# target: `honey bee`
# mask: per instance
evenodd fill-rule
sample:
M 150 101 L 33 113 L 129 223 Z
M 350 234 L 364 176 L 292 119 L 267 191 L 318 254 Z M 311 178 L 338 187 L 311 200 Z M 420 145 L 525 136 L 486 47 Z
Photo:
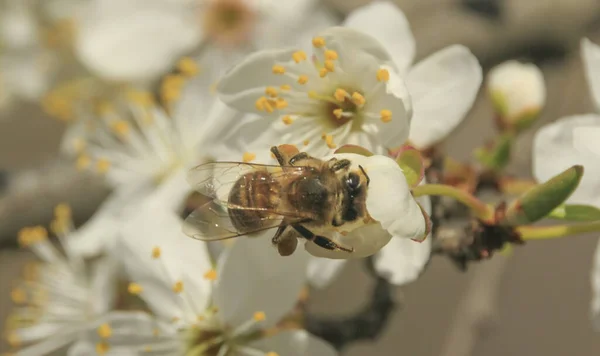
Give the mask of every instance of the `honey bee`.
M 313 231 L 333 231 L 346 224 L 359 223 L 368 219 L 366 207 L 366 195 L 370 179 L 361 165 L 353 171 L 351 160 L 333 158 L 326 161 L 312 157 L 290 145 L 282 145 L 270 149 L 280 165 L 267 165 L 237 162 L 216 162 L 203 164 L 194 168 L 189 172 L 188 179 L 198 192 L 211 198 L 209 202 L 201 206 L 186 218 L 183 231 L 189 236 L 204 241 L 221 240 L 255 233 L 276 228 L 272 241 L 281 256 L 291 255 L 295 250 L 299 239 L 306 239 L 325 249 L 353 252 L 353 246 L 342 246 L 328 237 L 313 233 Z

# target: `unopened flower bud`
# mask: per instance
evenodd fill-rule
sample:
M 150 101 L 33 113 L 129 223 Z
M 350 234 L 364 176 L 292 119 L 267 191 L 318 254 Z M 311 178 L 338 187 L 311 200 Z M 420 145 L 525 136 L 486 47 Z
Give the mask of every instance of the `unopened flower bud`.
M 488 75 L 488 91 L 494 106 L 499 116 L 499 124 L 504 129 L 512 129 L 520 131 L 529 127 L 538 116 L 545 103 L 546 97 L 546 90 L 543 76 L 541 71 L 535 64 L 525 64 L 512 60 L 503 63 L 497 66 L 490 71 Z

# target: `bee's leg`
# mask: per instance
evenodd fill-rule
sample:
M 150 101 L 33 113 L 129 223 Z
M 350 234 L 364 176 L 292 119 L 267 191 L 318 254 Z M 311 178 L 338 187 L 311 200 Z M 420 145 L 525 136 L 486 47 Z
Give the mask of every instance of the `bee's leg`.
M 288 225 L 282 224 L 278 227 L 278 228 L 272 239 L 272 243 L 273 245 L 277 245 L 280 241 L 281 236 L 282 234 L 285 230 L 287 226 Z
M 347 159 L 342 159 L 340 160 L 336 160 L 331 166 L 331 170 L 334 172 L 336 172 L 340 170 L 348 168 L 351 164 L 351 161 Z
M 323 236 L 317 235 L 307 229 L 303 225 L 295 224 L 291 226 L 301 235 L 308 240 L 313 242 L 319 246 L 328 250 L 339 250 L 351 253 L 355 250 L 353 247 L 348 248 L 340 245 L 336 243 L 330 239 Z
M 305 152 L 301 152 L 297 154 L 290 158 L 288 163 L 293 166 L 295 162 L 296 162 L 300 160 L 310 158 L 310 156 Z
M 277 160 L 280 166 L 284 166 L 286 163 L 284 158 L 277 146 L 272 146 L 270 150 Z

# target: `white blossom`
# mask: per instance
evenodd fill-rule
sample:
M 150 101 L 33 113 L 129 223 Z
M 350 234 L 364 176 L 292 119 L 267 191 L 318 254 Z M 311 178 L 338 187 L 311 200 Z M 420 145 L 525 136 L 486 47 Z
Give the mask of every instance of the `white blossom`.
M 545 103 L 546 95 L 546 90 L 543 75 L 540 69 L 535 64 L 524 64 L 514 60 L 503 63 L 493 68 L 488 75 L 488 89 L 502 120 L 508 125 L 517 125 L 524 121 L 530 121 L 538 116 Z
M 214 268 L 204 243 L 185 236 L 181 231 L 181 218 L 159 204 L 148 204 L 124 229 L 119 244 L 125 266 L 132 283 L 129 287 L 130 292 L 137 294 L 146 302 L 155 316 L 136 312 L 114 312 L 97 323 L 99 329 L 111 330 L 109 337 L 102 337 L 100 332 L 89 332 L 88 337 L 70 350 L 70 355 L 87 355 L 97 348 L 105 349 L 105 355 L 137 354 L 143 352 L 165 355 L 203 354 L 226 355 L 336 355 L 332 347 L 301 330 L 281 331 L 273 336 L 266 336 L 256 332 L 273 327 L 292 310 L 305 283 L 306 255 L 298 255 L 286 258 L 278 256 L 268 245 L 268 241 L 240 240 L 222 253 Z
M 295 144 L 316 156 L 324 156 L 340 145 L 357 144 L 377 153 L 402 145 L 408 138 L 412 144 L 420 148 L 426 148 L 445 137 L 462 119 L 473 103 L 482 79 L 481 68 L 473 55 L 464 46 L 452 46 L 438 52 L 411 68 L 415 44 L 404 14 L 391 3 L 383 1 L 373 3 L 356 10 L 347 17 L 343 28 L 337 27 L 314 33 L 312 58 L 300 48 L 261 51 L 248 57 L 225 75 L 218 88 L 220 96 L 227 104 L 243 112 L 263 116 L 264 120 L 251 119 L 239 131 L 257 137 L 250 150 L 263 151 L 266 146 L 286 143 Z
M 117 262 L 109 256 L 100 257 L 93 262 L 87 261 L 72 247 L 71 239 L 74 232 L 69 207 L 60 204 L 56 209 L 56 218 L 52 224 L 52 229 L 61 245 L 62 252 L 48 240 L 47 231 L 42 227 L 24 228 L 19 235 L 19 242 L 33 251 L 41 261 L 26 267 L 23 281 L 11 291 L 11 296 L 17 307 L 7 320 L 7 337 L 10 345 L 16 348 L 12 354 L 26 356 L 44 355 L 63 349 L 78 340 L 80 336 L 93 326 L 96 321 L 112 308 L 116 290 Z

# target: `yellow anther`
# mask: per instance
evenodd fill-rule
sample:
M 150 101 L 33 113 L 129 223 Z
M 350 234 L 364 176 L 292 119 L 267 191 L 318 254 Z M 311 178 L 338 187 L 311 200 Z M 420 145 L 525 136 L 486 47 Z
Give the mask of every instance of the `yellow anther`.
M 208 280 L 213 281 L 215 281 L 217 278 L 217 272 L 215 269 L 211 269 L 205 273 L 203 277 Z M 253 160 L 256 157 L 252 157 Z
M 303 145 L 306 146 L 311 142 L 307 139 L 303 141 Z
M 338 53 L 336 51 L 332 50 L 326 50 L 325 53 L 325 58 L 328 60 L 337 60 L 338 58 Z
M 303 84 L 302 85 L 307 83 L 309 78 L 308 77 L 307 75 L 300 75 L 297 80 L 299 84 Z
M 157 259 L 160 258 L 162 252 L 160 248 L 160 247 L 155 246 L 152 250 L 152 255 L 151 255 L 153 259 Z
M 104 115 L 114 112 L 114 108 L 112 104 L 106 101 L 102 101 L 95 105 L 95 107 L 96 113 L 100 115 Z
M 15 333 L 9 333 L 8 335 L 7 333 L 6 339 L 7 343 L 12 347 L 16 348 L 20 347 L 21 343 L 21 338 Z
M 326 44 L 325 39 L 321 37 L 314 37 L 312 40 L 312 42 L 313 46 L 317 48 L 321 48 L 325 46 Z
M 195 60 L 189 57 L 183 57 L 178 61 L 177 65 L 177 69 L 184 75 L 189 77 L 193 77 L 199 73 L 199 67 Z
M 267 100 L 267 98 L 263 96 L 256 100 L 255 105 L 256 109 L 260 111 L 264 111 L 265 109 L 265 103 Z
M 41 242 L 47 239 L 48 235 L 47 231 L 44 227 L 40 226 L 30 227 L 21 229 L 18 234 L 18 243 L 23 247 L 31 246 L 29 245 L 36 243 Z
M 54 212 L 55 217 L 59 219 L 70 219 L 72 215 L 72 211 L 69 205 L 65 203 L 60 203 L 55 207 Z
M 282 119 L 283 123 L 287 125 L 291 125 L 293 122 L 292 118 L 290 117 L 292 116 L 286 115 L 282 117 Z
M 364 96 L 357 92 L 354 92 L 352 95 L 352 101 L 356 106 L 361 107 L 365 105 L 366 100 L 364 97 Z
M 51 222 L 50 227 L 51 231 L 55 234 L 57 235 L 64 234 L 68 232 L 68 222 L 70 222 L 70 219 L 63 219 L 57 218 Z
M 334 98 L 338 101 L 343 102 L 347 99 L 346 98 L 350 97 L 349 93 L 343 89 L 339 88 L 334 92 Z
M 205 316 L 203 315 L 198 315 L 197 317 L 197 321 L 203 321 L 205 320 Z
M 100 342 L 96 344 L 95 348 L 98 355 L 103 355 L 109 351 L 110 349 L 110 347 L 108 343 L 104 342 Z
M 278 93 L 277 94 L 277 89 L 273 87 L 267 87 L 265 90 L 265 94 L 272 97 L 277 97 Z
M 185 83 L 185 78 L 181 75 L 167 75 L 161 84 L 160 92 L 162 100 L 167 103 L 170 103 L 176 100 L 180 97 L 182 89 Z
M 130 129 L 130 125 L 126 121 L 122 120 L 118 120 L 118 121 L 113 122 L 111 126 L 112 129 L 117 135 L 121 136 L 125 136 L 129 133 Z
M 378 81 L 382 81 L 385 82 L 389 81 L 390 75 L 387 69 L 379 69 L 377 72 L 376 76 Z
M 89 156 L 85 155 L 81 155 L 77 158 L 76 163 L 76 168 L 81 171 L 87 169 L 91 164 L 91 160 Z
M 279 354 L 275 352 L 272 351 L 267 353 L 266 352 L 265 356 L 279 356 Z
M 112 330 L 110 326 L 110 325 L 105 323 L 105 324 L 100 325 L 97 330 L 97 334 L 102 338 L 105 339 L 110 338 L 112 334 Z
M 83 151 L 84 150 L 86 146 L 86 142 L 82 139 L 81 138 L 77 138 L 72 141 L 72 145 L 74 150 L 79 153 Z
M 147 92 L 134 90 L 130 90 L 126 94 L 129 100 L 140 105 L 145 106 L 150 106 L 154 105 L 155 101 L 153 96 L 151 93 Z
M 333 141 L 333 136 L 331 135 L 326 135 L 325 140 L 328 147 L 332 149 L 337 147 L 337 146 Z
M 341 119 L 343 116 L 343 110 L 340 108 L 338 108 L 333 110 L 333 114 L 335 115 L 337 119 Z
M 334 62 L 330 60 L 326 60 L 324 63 L 324 67 L 327 71 L 332 72 L 335 70 L 335 66 Z
M 310 92 L 309 90 L 307 94 L 309 98 L 314 99 L 319 99 L 320 97 L 318 93 L 316 91 L 312 90 Z
M 321 137 L 324 141 L 326 139 L 327 135 L 326 131 L 325 133 L 324 131 L 321 135 Z
M 264 111 L 266 111 L 268 113 L 273 113 L 275 109 L 274 106 L 275 102 L 271 100 L 266 99 L 263 103 L 264 105 Z
M 383 109 L 385 110 L 381 110 L 380 114 L 381 118 L 381 121 L 386 123 L 391 121 L 392 119 L 392 112 L 389 110 L 387 110 Z
M 281 98 L 277 98 L 275 104 L 276 108 L 281 110 L 282 109 L 286 108 L 288 106 L 288 102 L 285 99 Z
M 256 154 L 255 154 L 251 152 L 245 152 L 242 157 L 243 162 L 247 162 L 246 163 L 253 161 L 256 157 Z
M 272 68 L 272 72 L 275 74 L 284 74 L 285 72 L 285 68 L 283 66 L 279 65 L 274 65 Z
M 261 311 L 258 311 L 254 313 L 253 318 L 256 321 L 263 321 L 267 318 L 266 317 L 265 313 Z
M 290 85 L 284 84 L 285 85 L 281 85 L 280 88 L 283 91 L 288 91 L 292 89 Z
M 25 291 L 23 289 L 19 288 L 13 288 L 15 289 L 11 290 L 10 296 L 12 301 L 17 304 L 22 304 L 26 303 L 27 299 L 27 295 Z
M 184 286 L 183 282 L 181 281 L 177 281 L 173 286 L 172 288 L 173 292 L 178 294 L 182 292 L 183 292 Z
M 101 158 L 96 163 L 96 168 L 99 173 L 104 173 L 108 172 L 109 169 L 111 164 L 107 159 Z
M 327 74 L 329 71 L 328 72 L 327 68 L 321 68 L 319 71 L 319 76 L 322 78 L 324 78 Z
M 133 283 L 129 283 L 128 288 L 128 292 L 133 295 L 138 295 L 143 291 L 143 287 L 141 285 L 131 282 Z
M 158 336 L 160 335 L 160 330 L 158 328 L 154 328 L 156 329 L 153 329 L 153 336 L 157 337 Z
M 144 348 L 144 352 L 148 352 L 148 353 L 153 351 L 153 348 L 152 347 L 148 345 L 149 346 L 145 346 Z
M 307 56 L 305 52 L 301 50 L 294 52 L 292 55 L 293 60 L 297 63 L 307 59 Z

